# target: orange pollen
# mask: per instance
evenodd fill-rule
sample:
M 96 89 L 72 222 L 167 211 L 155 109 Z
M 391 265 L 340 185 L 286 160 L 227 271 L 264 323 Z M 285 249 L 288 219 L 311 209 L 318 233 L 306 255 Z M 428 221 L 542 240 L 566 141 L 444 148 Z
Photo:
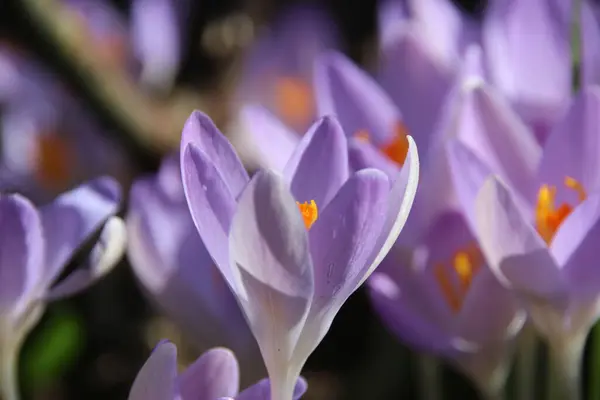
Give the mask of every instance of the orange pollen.
M 570 214 L 573 210 L 574 206 L 567 203 L 563 203 L 556 207 L 555 202 L 557 187 L 543 184 L 538 193 L 538 198 L 536 208 L 536 228 L 541 237 L 549 244 L 552 240 L 558 229 L 562 223 Z M 571 177 L 565 177 L 564 184 L 567 188 L 576 192 L 579 204 L 585 200 L 587 196 L 585 189 L 578 181 Z
M 71 178 L 71 163 L 72 159 L 70 145 L 57 134 L 51 133 L 40 135 L 37 140 L 37 148 L 36 159 L 37 163 L 35 173 L 37 178 L 41 184 L 51 190 L 55 189 L 58 190 L 63 189 Z
M 466 248 L 458 250 L 454 255 L 451 262 L 437 263 L 434 268 L 435 277 L 438 283 L 443 296 L 449 307 L 453 313 L 458 313 L 462 307 L 464 301 L 474 277 L 479 270 L 484 261 L 484 258 L 476 244 L 470 244 Z
M 304 128 L 304 125 L 308 123 L 312 116 L 314 109 L 314 100 L 312 88 L 303 79 L 292 77 L 283 77 L 278 79 L 275 86 L 275 105 L 282 119 L 291 126 L 295 128 Z
M 305 203 L 296 202 L 302 215 L 305 225 L 307 230 L 311 228 L 312 224 L 317 220 L 318 216 L 318 209 L 316 204 L 314 200 L 309 201 L 311 202 L 303 202 Z

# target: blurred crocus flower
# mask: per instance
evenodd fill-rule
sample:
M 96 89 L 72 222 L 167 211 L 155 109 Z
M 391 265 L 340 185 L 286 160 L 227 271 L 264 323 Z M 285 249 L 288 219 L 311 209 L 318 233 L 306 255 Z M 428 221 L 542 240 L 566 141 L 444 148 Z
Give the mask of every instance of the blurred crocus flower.
M 2 111 L 0 166 L 0 188 L 4 191 L 18 191 L 36 200 L 44 200 L 54 197 L 59 193 L 94 176 L 110 174 L 124 179 L 131 167 L 122 148 L 109 137 L 82 108 L 53 75 L 42 68 L 17 49 L 0 45 L 0 104 Z
M 271 380 L 272 400 L 288 400 L 292 398 L 293 386 L 306 360 L 326 334 L 336 314 L 346 300 L 375 269 L 395 241 L 406 220 L 412 204 L 418 180 L 418 158 L 415 145 L 410 137 L 405 167 L 392 179 L 377 169 L 367 169 L 350 174 L 348 170 L 348 153 L 345 135 L 335 118 L 325 117 L 316 122 L 302 139 L 281 175 L 269 170 L 261 170 L 250 179 L 231 145 L 206 116 L 195 111 L 184 126 L 181 149 L 181 164 L 184 187 L 193 220 L 208 251 L 236 296 L 261 350 Z
M 157 175 L 139 179 L 132 187 L 127 221 L 128 233 L 128 255 L 136 276 L 150 296 L 194 341 L 197 346 L 203 349 L 214 346 L 222 345 L 232 348 L 241 360 L 244 374 L 250 373 L 252 369 L 260 371 L 255 362 L 260 357 L 254 339 L 230 290 L 203 244 L 192 220 L 183 190 L 179 158 L 178 153 L 165 159 Z
M 402 237 L 367 283 L 376 309 L 393 331 L 403 340 L 414 346 L 443 356 L 458 366 L 487 394 L 495 393 L 503 387 L 511 352 L 507 350 L 511 340 L 519 331 L 525 319 L 511 293 L 500 285 L 486 265 L 475 239 L 470 233 L 463 217 L 452 201 L 454 188 L 446 182 L 450 180 L 446 172 L 448 165 L 445 158 L 442 132 L 452 126 L 453 107 L 448 107 L 448 117 L 438 116 L 439 133 L 415 137 L 424 148 L 425 159 L 423 171 L 413 210 L 406 226 L 411 235 L 405 241 Z M 402 115 L 393 102 L 373 79 L 340 54 L 331 53 L 318 60 L 316 77 L 317 97 L 320 113 L 335 113 L 349 135 L 350 165 L 356 170 L 377 166 L 393 177 L 404 163 L 407 152 L 406 129 L 402 122 Z M 477 78 L 477 58 L 469 57 L 465 71 L 456 86 Z M 457 88 L 456 93 L 452 92 L 447 102 L 454 103 L 461 92 Z M 442 198 L 432 202 L 428 197 L 437 195 Z
M 84 289 L 111 270 L 121 257 L 125 246 L 125 225 L 115 214 L 118 210 L 121 194 L 117 183 L 109 178 L 99 178 L 62 195 L 46 206 L 37 209 L 30 201 L 18 194 L 0 196 L 0 287 L 0 359 L 1 367 L 0 382 L 3 398 L 7 400 L 18 400 L 18 387 L 16 377 L 16 364 L 20 347 L 29 332 L 40 319 L 48 301 L 65 297 Z M 81 246 L 93 239 L 99 232 L 100 236 L 83 268 L 76 269 L 60 279 L 64 268 Z
M 338 47 L 338 34 L 334 22 L 324 9 L 314 6 L 294 6 L 285 10 L 283 15 L 273 20 L 272 24 L 263 31 L 249 50 L 243 65 L 241 81 L 237 90 L 235 105 L 241 107 L 245 105 L 261 105 L 282 122 L 285 129 L 295 135 L 303 135 L 315 118 L 316 112 L 312 81 L 313 65 L 314 59 L 324 50 Z M 258 131 L 253 116 L 242 113 L 233 132 L 237 136 L 233 139 L 242 143 L 237 147 L 241 149 L 251 146 L 256 142 L 260 145 L 265 136 L 262 131 Z M 265 167 L 259 155 L 242 153 L 243 159 Z
M 223 348 L 214 348 L 206 352 L 180 374 L 178 373 L 177 356 L 177 350 L 175 345 L 167 341 L 162 341 L 156 347 L 138 374 L 131 389 L 128 400 L 224 400 L 228 399 L 243 400 L 270 400 L 269 380 L 265 379 L 247 388 L 239 394 L 239 369 L 236 357 L 230 350 Z M 306 380 L 299 378 L 295 385 L 293 399 L 297 400 L 304 394 L 307 388 Z
M 576 96 L 564 117 L 552 131 L 543 150 L 535 146 L 531 134 L 506 103 L 487 86 L 473 87 L 470 100 L 457 122 L 456 129 L 483 132 L 490 147 L 483 153 L 471 148 L 468 142 L 458 141 L 449 146 L 452 170 L 468 220 L 492 269 L 501 283 L 515 292 L 526 307 L 537 329 L 547 340 L 554 354 L 562 358 L 558 365 L 565 368 L 566 376 L 576 388 L 582 350 L 589 330 L 599 317 L 600 281 L 594 260 L 597 249 L 600 214 L 598 151 L 600 132 L 598 117 L 600 110 L 600 87 L 588 87 Z

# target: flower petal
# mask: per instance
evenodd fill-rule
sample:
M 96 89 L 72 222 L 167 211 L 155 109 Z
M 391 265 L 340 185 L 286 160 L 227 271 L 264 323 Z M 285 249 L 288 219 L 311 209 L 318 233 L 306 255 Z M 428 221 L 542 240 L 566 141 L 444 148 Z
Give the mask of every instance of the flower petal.
M 558 264 L 563 266 L 566 279 L 573 295 L 586 300 L 596 297 L 600 291 L 600 277 L 595 259 L 598 251 L 598 241 L 600 237 L 600 193 L 592 195 L 574 209 L 564 222 L 560 226 L 551 244 L 551 251 Z
M 349 138 L 348 142 L 349 162 L 350 166 L 353 171 L 358 171 L 367 168 L 375 168 L 384 172 L 391 179 L 396 176 L 399 170 L 399 166 L 383 155 L 373 144 L 354 138 Z
M 347 142 L 341 127 L 334 117 L 323 117 L 313 125 L 309 131 L 302 139 L 284 170 L 285 177 L 290 177 L 291 191 L 297 201 L 302 202 L 314 200 L 320 209 L 325 207 L 348 178 L 349 172 Z
M 520 107 L 534 108 L 534 117 L 549 119 L 556 118 L 552 113 L 557 113 L 569 97 L 571 90 L 570 2 L 559 0 L 511 0 L 491 2 L 483 27 L 483 38 L 488 58 L 488 66 L 494 83 L 505 96 Z
M 126 228 L 123 220 L 117 217 L 110 217 L 103 227 L 99 240 L 95 245 L 86 266 L 75 270 L 49 290 L 45 298 L 47 300 L 54 300 L 70 296 L 87 288 L 110 272 L 121 259 L 125 251 L 126 245 Z
M 384 144 L 392 139 L 395 132 L 395 127 L 401 119 L 400 113 L 390 98 L 369 75 L 340 53 L 334 52 L 329 52 L 317 59 L 315 69 L 315 85 L 317 103 L 319 115 L 333 115 L 337 116 L 346 134 L 351 136 L 363 131 L 369 134 L 376 144 Z
M 239 367 L 235 355 L 229 350 L 225 348 L 213 348 L 203 354 L 178 377 L 179 388 L 180 394 L 183 399 L 213 399 L 221 397 L 231 397 L 237 394 L 239 387 Z
M 109 217 L 117 212 L 121 202 L 121 190 L 118 184 L 114 179 L 107 177 L 102 177 L 82 185 L 58 197 L 52 203 L 40 208 L 46 239 L 46 273 L 45 280 L 49 286 L 59 275 L 62 269 L 79 247 L 106 222 Z
M 0 315 L 13 313 L 17 315 L 24 310 L 25 304 L 19 304 L 19 301 L 27 301 L 27 299 L 37 287 L 43 275 L 44 257 L 44 245 L 42 227 L 39 214 L 31 202 L 20 195 L 6 195 L 0 197 Z
M 491 176 L 484 184 L 475 202 L 477 235 L 482 249 L 491 269 L 502 283 L 514 289 L 520 293 L 546 298 L 562 295 L 565 289 L 560 269 L 551 255 L 547 246 L 518 208 L 508 188 L 495 176 Z
M 182 131 L 181 148 L 183 158 L 189 145 L 196 147 L 204 154 L 204 158 L 212 164 L 214 168 L 220 175 L 222 180 L 233 197 L 236 198 L 241 192 L 249 180 L 248 175 L 232 145 L 227 139 L 218 129 L 207 115 L 199 111 L 194 111 L 187 120 Z M 189 174 L 188 166 L 182 157 L 182 171 L 183 175 Z M 187 186 L 192 184 L 189 180 L 184 178 L 184 185 L 187 194 L 188 190 Z
M 227 281 L 231 285 L 231 277 L 227 244 L 231 222 L 236 206 L 236 199 L 218 169 L 198 147 L 191 145 L 183 150 L 182 159 L 182 177 L 187 201 L 193 220 L 203 242 L 215 263 Z
M 600 87 L 594 86 L 582 90 L 574 99 L 566 115 L 550 135 L 545 145 L 544 152 L 539 169 L 539 183 L 559 186 L 563 187 L 565 177 L 569 176 L 579 181 L 589 193 L 600 190 L 600 144 Z M 559 197 L 562 191 L 558 191 Z
M 541 156 L 541 149 L 533 136 L 507 103 L 489 86 L 479 79 L 472 79 L 465 82 L 463 92 L 454 122 L 455 136 L 464 142 L 489 167 L 509 182 L 510 186 L 516 189 L 518 193 L 529 199 L 536 194 L 532 192 L 534 179 Z
M 177 355 L 177 349 L 173 343 L 166 341 L 161 341 L 153 351 L 139 372 L 133 384 L 129 394 L 128 400 L 173 400 L 176 395 Z
M 241 195 L 237 211 L 233 219 L 229 245 L 234 290 L 242 309 L 258 343 L 271 379 L 290 389 L 294 378 L 288 375 L 292 353 L 307 317 L 314 290 L 312 261 L 310 255 L 306 229 L 300 213 L 292 195 L 281 177 L 270 171 L 259 171 Z
M 405 224 L 411 210 L 416 193 L 419 180 L 419 160 L 417 148 L 415 143 L 411 136 L 407 136 L 409 143 L 409 147 L 406 159 L 404 164 L 396 179 L 393 183 L 388 199 L 386 222 L 378 238 L 370 259 L 373 260 L 365 274 L 357 283 L 356 289 L 362 284 L 379 264 L 387 254 L 397 239 Z
M 299 136 L 278 119 L 266 108 L 258 105 L 245 105 L 241 111 L 241 118 L 249 135 L 253 138 L 253 143 L 260 159 L 258 160 L 259 164 L 271 169 L 278 171 L 282 171 L 293 153 L 295 148 L 300 140 Z
M 235 400 L 271 400 L 270 379 L 262 379 L 262 380 L 244 390 L 239 395 L 235 397 Z M 307 389 L 308 384 L 304 378 L 300 377 L 297 381 L 294 389 L 293 396 L 292 400 L 299 400 L 305 393 Z

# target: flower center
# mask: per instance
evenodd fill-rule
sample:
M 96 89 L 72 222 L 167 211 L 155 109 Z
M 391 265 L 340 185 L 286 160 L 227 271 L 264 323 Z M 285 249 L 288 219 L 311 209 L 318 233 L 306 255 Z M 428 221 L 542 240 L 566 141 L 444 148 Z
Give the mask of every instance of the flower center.
M 444 298 L 453 313 L 459 312 L 462 306 L 471 284 L 476 274 L 481 268 L 484 261 L 483 255 L 477 245 L 474 243 L 456 251 L 451 260 L 447 262 L 436 263 L 434 267 L 434 274 Z
M 63 189 L 71 177 L 71 150 L 68 143 L 57 134 L 52 133 L 50 134 L 42 134 L 37 138 L 36 159 L 37 163 L 35 173 L 37 180 L 49 189 L 54 189 L 58 190 Z
M 407 137 L 407 130 L 405 126 L 402 122 L 398 122 L 394 128 L 394 136 L 389 142 L 380 147 L 380 151 L 389 159 L 401 166 L 404 164 L 408 151 L 409 143 Z M 359 130 L 355 135 L 356 138 L 363 141 L 370 141 L 370 136 L 368 131 L 364 130 Z
M 277 80 L 275 88 L 275 105 L 281 117 L 292 127 L 300 129 L 310 120 L 314 109 L 314 102 L 312 89 L 303 79 L 292 77 L 283 77 Z
M 562 223 L 570 214 L 573 210 L 574 206 L 565 202 L 560 204 L 557 208 L 555 199 L 557 190 L 556 186 L 542 185 L 538 193 L 538 196 L 535 215 L 537 230 L 542 238 L 549 244 L 552 240 L 558 229 Z M 564 185 L 569 189 L 575 191 L 578 197 L 578 205 L 586 199 L 586 192 L 583 186 L 576 179 L 567 176 L 564 181 Z
M 316 204 L 314 200 L 311 200 L 310 203 L 308 202 L 301 203 L 297 201 L 296 203 L 301 213 L 307 230 L 311 228 L 312 224 L 317 220 L 318 216 L 318 209 Z

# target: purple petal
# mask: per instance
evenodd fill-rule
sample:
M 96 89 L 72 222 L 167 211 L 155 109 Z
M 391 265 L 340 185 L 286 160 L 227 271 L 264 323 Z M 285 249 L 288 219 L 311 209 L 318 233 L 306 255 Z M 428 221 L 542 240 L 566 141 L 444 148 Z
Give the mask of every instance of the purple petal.
M 593 2 L 585 1 L 580 3 L 579 26 L 581 30 L 581 38 L 580 45 L 582 81 L 583 85 L 600 83 L 600 50 L 600 21 L 594 13 L 594 7 Z
M 182 175 L 185 193 L 192 218 L 205 246 L 226 280 L 231 284 L 231 277 L 227 244 L 231 222 L 236 206 L 236 199 L 218 169 L 198 147 L 191 145 L 184 150 L 181 158 L 182 166 Z
M 82 185 L 58 197 L 51 203 L 40 209 L 47 243 L 46 248 L 46 280 L 48 285 L 57 278 L 64 266 L 79 247 L 106 222 L 109 217 L 117 212 L 120 205 L 121 195 L 121 190 L 118 184 L 113 178 L 103 177 Z
M 44 245 L 42 227 L 39 214 L 33 205 L 25 198 L 19 195 L 0 196 L 0 254 L 0 314 L 20 313 L 25 305 L 19 305 L 18 301 L 25 300 L 31 296 L 38 286 L 43 276 L 44 258 Z
M 262 380 L 242 391 L 239 395 L 235 397 L 235 400 L 270 400 L 271 398 L 270 382 L 269 379 L 262 379 Z M 293 400 L 297 400 L 301 398 L 305 393 L 307 389 L 307 383 L 304 378 L 300 377 L 297 381 L 294 389 L 293 396 Z
M 152 353 L 139 372 L 133 384 L 127 400 L 173 400 L 176 396 L 177 356 L 177 349 L 173 343 L 166 341 L 162 341 L 157 346 Z
M 558 264 L 563 266 L 564 274 L 573 295 L 586 300 L 597 297 L 600 290 L 600 276 L 595 262 L 598 250 L 598 241 L 600 237 L 600 194 L 594 194 L 578 205 L 560 226 L 551 244 L 551 251 Z
M 137 278 L 168 315 L 204 346 L 226 345 L 240 352 L 251 347 L 248 342 L 253 340 L 235 299 L 201 240 L 191 217 L 186 203 L 180 178 L 178 157 L 170 157 L 164 160 L 157 178 L 143 178 L 135 183 L 131 191 L 131 201 L 127 217 L 128 239 L 128 257 Z
M 541 155 L 541 149 L 527 128 L 504 100 L 490 87 L 481 81 L 468 81 L 464 86 L 461 104 L 458 108 L 454 127 L 456 136 L 461 140 L 494 171 L 505 179 L 521 194 L 527 198 L 533 198 L 532 192 L 534 179 Z
M 182 133 L 181 145 L 182 163 L 182 174 L 187 176 L 190 172 L 187 168 L 191 166 L 184 161 L 186 149 L 191 146 L 196 147 L 199 151 L 203 153 L 205 159 L 210 162 L 221 177 L 221 179 L 230 193 L 235 198 L 239 195 L 249 180 L 248 175 L 233 147 L 227 139 L 218 129 L 207 115 L 199 111 L 193 111 L 185 124 Z M 193 185 L 190 181 L 184 177 L 184 188 L 188 194 L 188 185 Z
M 533 108 L 533 116 L 551 120 L 569 97 L 571 90 L 570 2 L 559 0 L 509 0 L 491 2 L 484 24 L 483 37 L 488 58 L 488 66 L 494 83 L 509 99 L 520 107 Z
M 305 226 L 295 201 L 281 177 L 271 172 L 259 171 L 241 196 L 232 224 L 229 246 L 234 289 L 244 313 L 258 343 L 270 377 L 291 390 L 293 376 L 289 376 L 288 371 L 293 367 L 289 363 L 295 346 L 307 316 L 314 290 L 313 269 Z
M 254 145 L 260 156 L 259 163 L 268 168 L 278 171 L 282 171 L 293 153 L 295 148 L 300 140 L 300 137 L 286 126 L 283 122 L 279 120 L 267 109 L 258 105 L 247 105 L 241 109 L 241 117 L 249 135 L 253 138 Z
M 182 399 L 213 399 L 221 397 L 231 397 L 236 395 L 239 389 L 239 367 L 235 356 L 230 350 L 223 348 L 214 348 L 206 352 L 185 370 L 178 378 L 179 388 Z
M 349 162 L 350 166 L 353 171 L 358 171 L 367 168 L 375 168 L 384 172 L 390 179 L 397 175 L 399 169 L 398 165 L 391 161 L 376 148 L 373 144 L 354 138 L 349 138 L 348 142 Z
M 421 148 L 427 149 L 437 121 L 433 116 L 439 115 L 445 98 L 451 87 L 454 77 L 454 71 L 449 71 L 436 60 L 432 58 L 428 50 L 414 33 L 405 28 L 397 32 L 383 43 L 382 67 L 380 73 L 381 86 L 387 90 L 397 106 L 402 112 L 404 123 Z
M 126 245 L 126 228 L 124 223 L 119 217 L 111 217 L 105 224 L 102 230 L 99 240 L 95 245 L 85 266 L 74 271 L 52 288 L 50 288 L 48 293 L 45 297 L 46 300 L 54 300 L 66 297 L 85 290 L 98 280 L 107 275 L 120 260 L 125 251 Z
M 319 115 L 333 115 L 337 116 L 346 134 L 351 136 L 360 132 L 369 134 L 376 144 L 384 144 L 393 139 L 397 125 L 401 119 L 400 113 L 390 98 L 368 74 L 361 70 L 342 54 L 335 52 L 330 52 L 317 59 L 315 74 L 315 86 L 318 111 Z
M 482 249 L 491 269 L 503 284 L 513 288 L 518 292 L 546 298 L 555 297 L 563 294 L 565 290 L 560 268 L 551 255 L 546 245 L 530 223 L 530 219 L 524 217 L 515 202 L 508 188 L 496 176 L 491 176 L 485 183 L 480 192 L 476 201 L 477 235 Z
M 337 120 L 331 117 L 324 117 L 317 121 L 303 138 L 290 159 L 284 170 L 285 177 L 290 177 L 291 191 L 298 202 L 302 202 L 314 200 L 318 207 L 322 209 L 328 204 L 347 179 L 349 172 L 347 142 L 342 129 Z
M 600 131 L 600 89 L 596 86 L 582 90 L 572 103 L 566 115 L 551 134 L 546 144 L 539 170 L 539 184 L 555 185 L 563 188 L 565 177 L 569 176 L 580 182 L 589 193 L 600 189 Z M 564 191 L 558 190 L 559 195 Z
M 409 10 L 407 4 L 407 0 L 385 0 L 379 2 L 377 7 L 378 25 L 378 35 L 381 42 L 386 42 L 386 38 L 391 35 L 393 35 L 398 26 L 404 24 L 408 20 L 409 14 Z

